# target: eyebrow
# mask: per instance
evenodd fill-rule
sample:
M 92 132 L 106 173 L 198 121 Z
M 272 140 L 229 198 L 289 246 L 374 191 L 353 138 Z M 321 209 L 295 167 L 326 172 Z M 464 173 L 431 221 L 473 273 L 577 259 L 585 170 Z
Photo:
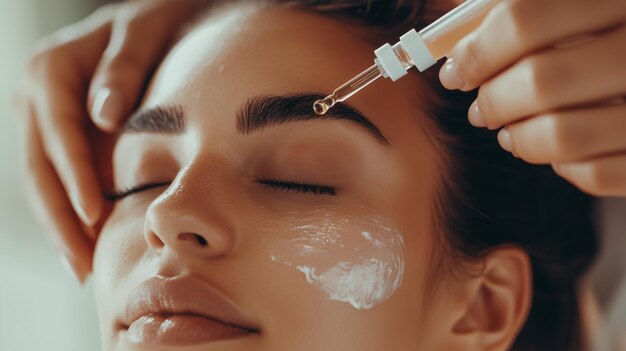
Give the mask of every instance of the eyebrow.
M 161 106 L 140 110 L 133 114 L 122 128 L 122 133 L 144 133 L 167 134 L 175 135 L 183 133 L 186 129 L 186 119 L 185 121 L 183 110 L 181 105 L 170 105 L 168 106 Z
M 377 126 L 372 123 L 365 115 L 347 103 L 338 103 L 324 115 L 317 115 L 312 108 L 314 102 L 319 99 L 323 99 L 325 95 L 317 93 L 303 93 L 299 94 L 274 96 L 257 96 L 248 100 L 237 113 L 237 129 L 244 134 L 249 134 L 262 129 L 290 122 L 306 120 L 347 120 L 363 128 L 379 142 L 385 145 L 390 144 L 388 139 Z
M 378 127 L 374 124 L 362 113 L 348 103 L 338 103 L 324 115 L 317 115 L 312 108 L 313 103 L 319 99 L 323 99 L 325 95 L 318 93 L 300 93 L 287 95 L 270 95 L 256 96 L 248 99 L 236 113 L 236 127 L 239 132 L 245 135 L 259 131 L 265 128 L 272 127 L 291 122 L 309 120 L 346 120 L 357 125 L 365 130 L 378 142 L 384 145 L 390 145 L 389 140 Z M 140 133 L 177 134 L 183 133 L 186 128 L 186 123 L 181 105 L 174 105 L 147 109 L 139 111 L 130 117 L 122 130 L 123 133 Z

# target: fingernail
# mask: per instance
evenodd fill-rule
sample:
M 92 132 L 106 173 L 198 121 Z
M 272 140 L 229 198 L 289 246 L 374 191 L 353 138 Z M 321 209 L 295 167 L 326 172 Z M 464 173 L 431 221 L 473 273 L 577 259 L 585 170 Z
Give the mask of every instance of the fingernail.
M 513 147 L 511 137 L 509 132 L 504 128 L 499 131 L 497 135 L 497 139 L 500 145 L 504 150 L 508 152 L 512 152 Z
M 71 262 L 69 258 L 65 254 L 61 254 L 59 257 L 63 267 L 68 274 L 74 282 L 75 282 L 80 286 L 82 286 L 83 279 L 82 279 L 74 266 Z
M 92 108 L 92 116 L 98 125 L 109 128 L 113 126 L 120 115 L 121 115 L 123 106 L 122 103 L 122 98 L 119 93 L 106 87 L 100 87 L 95 96 Z
M 440 81 L 444 87 L 450 90 L 460 89 L 464 86 L 464 82 L 460 75 L 458 66 L 454 59 L 449 58 L 444 65 L 440 71 Z
M 478 105 L 478 101 L 477 100 L 472 103 L 472 104 L 469 109 L 468 116 L 469 122 L 475 127 L 486 127 L 487 125 Z

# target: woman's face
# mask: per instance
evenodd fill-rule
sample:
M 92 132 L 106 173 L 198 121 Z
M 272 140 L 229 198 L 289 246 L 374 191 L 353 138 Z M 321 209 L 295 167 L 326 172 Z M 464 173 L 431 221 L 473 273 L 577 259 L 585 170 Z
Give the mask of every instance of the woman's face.
M 185 346 L 185 350 L 393 350 L 424 349 L 435 345 L 441 333 L 437 321 L 447 293 L 427 296 L 434 246 L 430 204 L 437 177 L 434 151 L 426 136 L 428 129 L 420 109 L 419 89 L 425 84 L 413 75 L 394 83 L 382 79 L 349 100 L 353 108 L 337 107 L 323 117 L 313 115 L 311 105 L 319 93 L 326 94 L 372 63 L 373 47 L 355 30 L 324 17 L 287 10 L 241 8 L 218 12 L 186 36 L 172 51 L 158 71 L 138 112 L 130 119 L 114 150 L 114 182 L 118 188 L 141 188 L 116 202 L 98 241 L 94 266 L 96 295 L 99 308 L 105 350 L 174 350 Z

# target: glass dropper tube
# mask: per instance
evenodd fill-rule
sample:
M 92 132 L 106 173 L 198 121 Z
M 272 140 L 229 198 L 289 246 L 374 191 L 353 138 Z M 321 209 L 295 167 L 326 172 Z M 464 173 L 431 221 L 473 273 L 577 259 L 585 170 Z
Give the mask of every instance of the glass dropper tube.
M 315 113 L 320 115 L 324 114 L 333 106 L 338 102 L 342 102 L 344 101 L 383 75 L 383 73 L 377 64 L 376 63 L 349 81 L 339 87 L 330 95 L 315 102 L 313 108 Z
M 430 56 L 433 63 L 447 55 L 460 40 L 479 26 L 489 12 L 500 0 L 468 0 L 417 33 L 423 41 L 427 53 L 422 53 Z M 336 103 L 344 101 L 355 94 L 380 77 L 388 77 L 387 73 L 378 60 L 375 60 L 375 64 L 370 67 L 339 87 L 334 92 L 323 99 L 315 101 L 313 109 L 316 114 L 324 114 Z M 407 70 L 415 65 L 410 56 L 406 51 L 401 42 L 397 42 L 393 47 L 394 52 L 404 69 Z

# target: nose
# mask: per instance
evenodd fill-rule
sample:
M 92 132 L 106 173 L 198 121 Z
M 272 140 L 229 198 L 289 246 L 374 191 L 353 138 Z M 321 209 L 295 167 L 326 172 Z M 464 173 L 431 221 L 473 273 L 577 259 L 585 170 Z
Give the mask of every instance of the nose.
M 184 174 L 180 174 L 168 189 L 150 204 L 147 211 L 144 226 L 144 239 L 152 249 L 158 251 L 168 248 L 185 257 L 192 255 L 197 257 L 214 258 L 228 255 L 233 249 L 235 242 L 233 227 L 227 216 L 227 211 L 219 206 L 219 194 L 206 187 L 216 186 L 215 182 L 202 181 L 203 177 L 194 179 L 193 171 L 188 171 Z

